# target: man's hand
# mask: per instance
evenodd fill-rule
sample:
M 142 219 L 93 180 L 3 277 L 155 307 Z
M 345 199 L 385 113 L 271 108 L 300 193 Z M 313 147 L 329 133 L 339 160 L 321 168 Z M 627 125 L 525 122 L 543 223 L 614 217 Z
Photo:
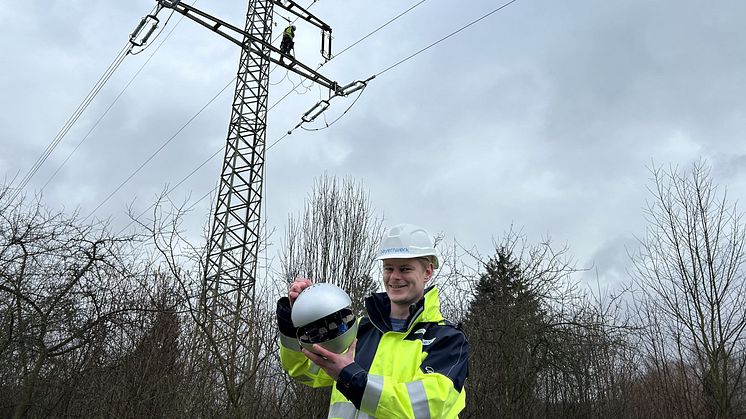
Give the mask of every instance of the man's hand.
M 334 381 L 338 380 L 340 373 L 345 367 L 354 362 L 354 355 L 357 339 L 355 339 L 348 350 L 342 354 L 337 354 L 326 349 L 317 344 L 313 344 L 313 352 L 303 349 L 302 350 L 306 357 L 325 371 Z
M 290 301 L 291 306 L 295 301 L 298 297 L 301 292 L 306 288 L 314 284 L 310 279 L 299 277 L 290 285 L 288 292 L 288 296 Z

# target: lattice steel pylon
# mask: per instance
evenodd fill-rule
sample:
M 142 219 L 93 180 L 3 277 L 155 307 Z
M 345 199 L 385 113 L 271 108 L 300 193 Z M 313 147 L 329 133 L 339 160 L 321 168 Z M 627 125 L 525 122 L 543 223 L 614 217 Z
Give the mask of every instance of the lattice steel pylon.
M 209 290 L 212 283 L 219 289 L 226 287 L 238 298 L 254 299 L 253 286 L 255 281 L 260 232 L 263 173 L 264 166 L 269 73 L 268 49 L 263 45 L 264 54 L 257 54 L 253 50 L 242 49 L 232 106 L 230 121 L 213 220 L 211 224 L 205 272 L 205 288 Z M 249 1 L 246 28 L 248 33 L 269 44 L 271 39 L 272 1 Z
M 224 156 L 208 244 L 203 286 L 207 299 L 200 302 L 213 342 L 226 357 L 224 363 L 229 381 L 233 380 L 229 387 L 242 388 L 258 360 L 252 354 L 256 345 L 250 337 L 253 314 L 257 265 L 259 246 L 268 95 L 269 71 L 268 49 L 259 43 L 264 54 L 258 54 L 252 49 L 242 48 L 233 100 Z M 272 1 L 249 1 L 246 19 L 246 31 L 267 44 L 271 43 Z M 241 400 L 246 393 L 233 390 L 227 394 L 229 404 L 239 416 L 245 412 Z
M 252 335 L 258 322 L 254 307 L 256 274 L 261 235 L 261 213 L 270 63 L 275 63 L 328 88 L 336 94 L 341 94 L 338 84 L 328 79 L 289 56 L 283 56 L 277 48 L 271 45 L 273 5 L 279 6 L 322 30 L 322 55 L 329 60 L 331 45 L 331 28 L 314 16 L 290 0 L 249 0 L 245 29 L 240 29 L 178 0 L 159 0 L 159 6 L 171 8 L 238 45 L 242 48 L 214 215 L 212 219 L 203 279 L 200 289 L 198 325 L 203 333 L 205 346 L 215 364 L 219 366 L 223 390 L 218 392 L 215 387 L 205 382 L 205 390 L 215 392 L 210 396 L 227 404 L 229 416 L 252 417 L 241 401 L 253 387 L 250 382 L 266 348 L 259 347 Z M 212 381 L 217 378 L 212 374 L 206 381 Z

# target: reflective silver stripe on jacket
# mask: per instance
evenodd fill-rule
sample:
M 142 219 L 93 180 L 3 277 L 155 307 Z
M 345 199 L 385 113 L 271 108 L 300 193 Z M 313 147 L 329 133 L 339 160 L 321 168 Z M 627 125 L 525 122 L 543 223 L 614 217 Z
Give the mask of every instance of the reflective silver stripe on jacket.
M 368 378 L 361 402 L 361 410 L 375 412 L 382 394 L 384 385 L 384 378 L 383 376 L 368 374 Z
M 310 362 L 307 374 L 315 375 L 319 373 L 320 369 L 320 367 L 312 362 Z M 299 375 L 292 378 L 300 382 L 308 382 L 313 381 L 313 378 L 307 375 Z
M 280 334 L 280 341 L 282 345 L 288 349 L 298 352 L 302 351 L 301 350 L 301 347 L 297 339 L 297 338 L 290 337 L 282 334 Z
M 320 367 L 316 364 L 311 361 L 309 367 L 308 372 L 311 374 L 318 374 L 320 370 Z
M 415 418 L 420 419 L 430 419 L 430 414 L 428 401 L 423 381 L 413 381 L 406 383 L 406 386 Z
M 328 417 L 329 418 L 355 419 L 358 412 L 353 403 L 349 402 L 336 402 L 330 406 Z

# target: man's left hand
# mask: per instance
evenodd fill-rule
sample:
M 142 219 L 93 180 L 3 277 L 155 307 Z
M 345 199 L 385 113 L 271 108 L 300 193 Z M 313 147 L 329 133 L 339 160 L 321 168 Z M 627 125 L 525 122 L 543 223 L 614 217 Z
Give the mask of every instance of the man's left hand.
M 355 339 L 347 351 L 341 354 L 334 353 L 324 348 L 318 344 L 313 344 L 313 352 L 303 349 L 302 350 L 306 357 L 325 371 L 334 381 L 338 380 L 340 373 L 345 367 L 354 362 L 354 353 L 357 341 L 357 339 Z

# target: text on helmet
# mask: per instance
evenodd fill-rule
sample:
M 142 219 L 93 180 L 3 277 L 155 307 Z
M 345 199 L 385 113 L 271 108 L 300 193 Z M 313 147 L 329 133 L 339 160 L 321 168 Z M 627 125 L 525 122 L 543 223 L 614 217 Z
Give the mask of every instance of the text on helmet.
M 400 253 L 409 253 L 409 249 L 405 247 L 400 247 L 396 248 L 390 248 L 382 249 L 379 254 L 383 254 Z

